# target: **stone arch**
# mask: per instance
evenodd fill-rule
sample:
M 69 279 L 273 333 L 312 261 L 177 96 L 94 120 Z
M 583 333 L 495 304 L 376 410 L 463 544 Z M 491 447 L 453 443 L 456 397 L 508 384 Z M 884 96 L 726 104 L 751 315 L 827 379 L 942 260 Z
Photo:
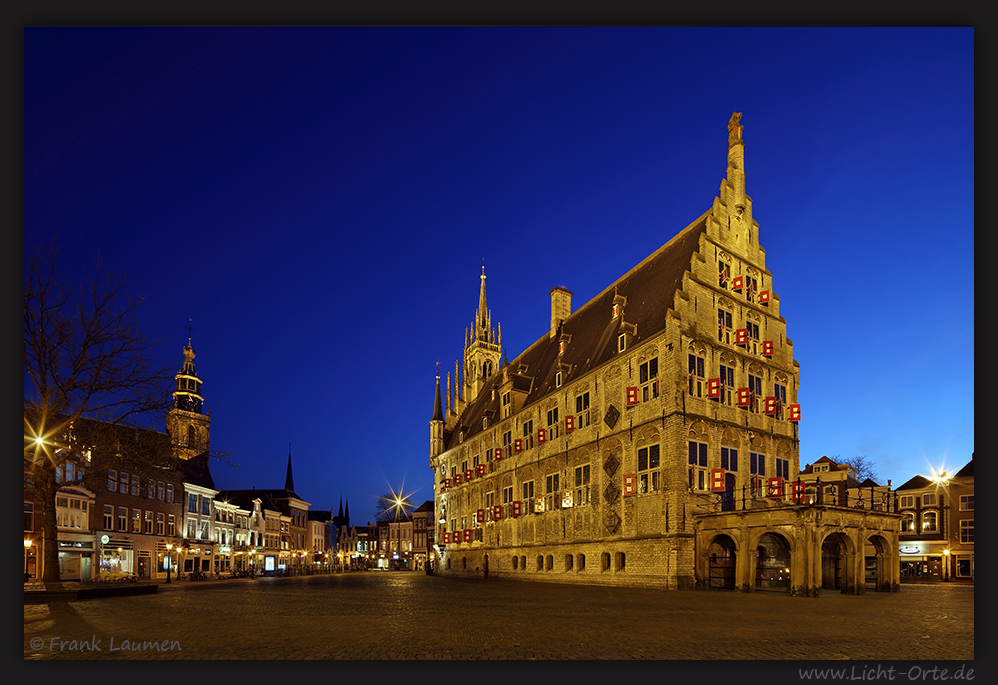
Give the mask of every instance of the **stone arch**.
M 733 538 L 726 534 L 720 533 L 713 536 L 707 546 L 707 587 L 713 589 L 736 589 L 736 576 L 737 544 Z
M 856 549 L 856 544 L 852 537 L 841 531 L 833 531 L 826 535 L 821 543 L 821 576 L 818 584 L 821 589 L 830 591 L 837 590 L 844 593 L 853 591 L 856 585 L 855 559 Z
M 755 542 L 751 548 L 755 553 L 754 585 L 755 591 L 770 591 L 789 592 L 793 586 L 793 579 L 791 571 L 796 550 L 792 537 L 777 531 L 763 530 L 754 536 Z
M 899 566 L 899 553 L 896 545 L 892 545 L 886 538 L 878 534 L 873 534 L 865 537 L 863 553 L 863 566 L 864 574 L 862 580 L 858 585 L 861 591 L 893 591 L 896 584 L 895 575 Z

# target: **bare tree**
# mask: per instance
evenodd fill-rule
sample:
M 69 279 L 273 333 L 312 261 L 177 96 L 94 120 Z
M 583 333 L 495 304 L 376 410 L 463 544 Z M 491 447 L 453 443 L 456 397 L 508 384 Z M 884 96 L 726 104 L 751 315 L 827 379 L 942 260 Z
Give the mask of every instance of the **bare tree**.
M 836 464 L 846 463 L 850 466 L 857 481 L 862 482 L 869 479 L 879 483 L 879 478 L 876 463 L 866 455 L 856 456 L 846 461 L 841 460 L 839 455 L 837 454 L 830 457 Z
M 378 499 L 376 506 L 375 520 L 380 521 L 393 521 L 406 516 L 413 506 L 409 500 L 408 496 L 402 496 L 393 492 L 381 495 Z
M 858 481 L 863 482 L 868 479 L 879 483 L 879 477 L 876 463 L 866 455 L 856 456 L 849 460 L 849 464 L 852 468 Z
M 41 500 L 43 511 L 43 582 L 59 581 L 56 494 L 60 487 L 84 484 L 77 470 L 66 471 L 67 462 L 90 464 L 90 456 L 96 451 L 124 459 L 168 457 L 169 441 L 158 440 L 152 431 L 135 430 L 166 414 L 165 392 L 172 374 L 166 365 L 159 366 L 152 352 L 158 343 L 147 339 L 139 330 L 135 311 L 142 300 L 132 300 L 126 295 L 124 281 L 107 270 L 98 258 L 93 274 L 87 273 L 79 284 L 74 284 L 60 267 L 58 248 L 52 244 L 25 251 L 24 280 L 24 494 Z

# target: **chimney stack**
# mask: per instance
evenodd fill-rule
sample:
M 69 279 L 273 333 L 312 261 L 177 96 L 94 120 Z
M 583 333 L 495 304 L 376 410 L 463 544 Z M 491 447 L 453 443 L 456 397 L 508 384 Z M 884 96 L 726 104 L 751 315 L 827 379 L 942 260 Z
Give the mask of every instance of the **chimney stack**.
M 559 326 L 571 313 L 571 298 L 573 293 L 565 288 L 560 286 L 550 290 L 551 302 L 551 322 L 550 337 L 554 337 L 557 333 Z

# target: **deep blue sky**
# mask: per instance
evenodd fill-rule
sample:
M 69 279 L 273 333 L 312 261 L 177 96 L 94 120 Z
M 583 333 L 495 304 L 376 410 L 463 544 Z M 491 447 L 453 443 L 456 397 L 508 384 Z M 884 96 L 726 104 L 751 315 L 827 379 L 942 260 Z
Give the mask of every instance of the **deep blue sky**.
M 291 442 L 297 492 L 319 510 L 348 499 L 353 522 L 372 521 L 376 496 L 404 483 L 416 503 L 433 497 L 427 445 L 437 363 L 451 373 L 476 307 L 483 256 L 489 305 L 510 360 L 547 331 L 552 286 L 568 287 L 575 310 L 709 208 L 725 173 L 728 118 L 742 111 L 748 192 L 801 373 L 801 467 L 824 455 L 869 455 L 895 486 L 933 467 L 959 468 L 972 457 L 974 418 L 973 276 L 974 38 L 973 29 L 446 28 L 28 28 L 24 34 L 24 246 L 58 234 L 64 258 L 83 264 L 99 253 L 143 301 L 140 325 L 179 370 L 189 319 L 215 448 L 230 451 L 239 469 L 214 463 L 217 488 L 282 487 Z

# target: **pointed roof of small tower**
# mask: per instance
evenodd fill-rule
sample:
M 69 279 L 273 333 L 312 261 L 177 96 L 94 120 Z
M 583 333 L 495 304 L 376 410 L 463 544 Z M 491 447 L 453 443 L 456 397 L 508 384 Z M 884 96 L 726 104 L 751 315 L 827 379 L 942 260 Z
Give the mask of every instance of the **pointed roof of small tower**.
M 285 487 L 286 490 L 293 493 L 294 489 L 292 469 L 291 454 L 291 446 L 289 442 L 289 449 L 287 469 Z
M 444 419 L 443 415 L 440 384 L 439 362 L 436 375 L 436 386 L 434 406 L 432 421 L 443 421 Z

